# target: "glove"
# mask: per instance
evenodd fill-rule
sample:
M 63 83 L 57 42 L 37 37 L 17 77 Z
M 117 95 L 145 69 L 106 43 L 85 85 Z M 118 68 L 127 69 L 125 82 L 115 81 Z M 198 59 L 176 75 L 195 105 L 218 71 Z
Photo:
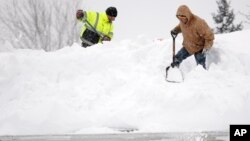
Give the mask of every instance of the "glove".
M 209 50 L 208 48 L 203 48 L 202 53 L 203 54 L 207 54 Z
M 105 35 L 102 39 L 102 41 L 110 41 L 112 39 L 110 37 L 106 36 Z
M 174 30 L 171 30 L 171 34 L 172 36 L 176 36 L 178 33 L 176 29 L 172 29 Z
M 76 17 L 78 20 L 82 19 L 84 16 L 83 10 L 77 10 Z
M 173 68 L 175 67 L 179 68 L 179 66 L 180 64 L 176 62 L 172 62 L 170 66 Z

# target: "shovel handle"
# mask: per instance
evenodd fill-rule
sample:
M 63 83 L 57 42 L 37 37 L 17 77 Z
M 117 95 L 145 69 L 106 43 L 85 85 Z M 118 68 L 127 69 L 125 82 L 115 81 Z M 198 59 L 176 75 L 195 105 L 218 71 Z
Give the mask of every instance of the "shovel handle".
M 175 52 L 175 38 L 178 36 L 176 35 L 171 34 L 173 39 L 173 51 L 172 58 L 172 62 L 174 62 Z

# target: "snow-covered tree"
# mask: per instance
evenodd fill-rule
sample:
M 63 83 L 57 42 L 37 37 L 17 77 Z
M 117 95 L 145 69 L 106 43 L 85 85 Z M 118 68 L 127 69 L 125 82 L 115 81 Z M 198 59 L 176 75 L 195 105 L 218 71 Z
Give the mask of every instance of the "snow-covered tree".
M 10 37 L 8 39 L 13 46 L 13 47 L 18 48 L 43 49 L 46 51 L 51 51 L 62 48 L 64 46 L 68 45 L 72 45 L 78 38 L 76 26 L 75 13 L 76 10 L 79 5 L 81 0 L 19 0 L 9 0 L 1 3 L 0 10 L 0 21 L 3 27 L 7 30 Z
M 214 20 L 217 25 L 215 32 L 220 34 L 223 33 L 227 33 L 242 30 L 243 28 L 242 22 L 236 25 L 233 24 L 233 23 L 235 19 L 235 15 L 233 9 L 230 9 L 230 2 L 227 2 L 227 0 L 219 0 L 217 1 L 218 9 L 217 14 L 213 13 L 212 14 Z

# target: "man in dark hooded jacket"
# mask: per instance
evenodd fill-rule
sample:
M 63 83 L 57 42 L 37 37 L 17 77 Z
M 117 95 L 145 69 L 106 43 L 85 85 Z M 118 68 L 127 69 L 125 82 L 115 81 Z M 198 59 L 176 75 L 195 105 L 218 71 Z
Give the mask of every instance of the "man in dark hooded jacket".
M 176 16 L 179 19 L 180 23 L 172 30 L 171 31 L 171 35 L 177 36 L 178 33 L 182 33 L 183 37 L 183 46 L 174 57 L 174 61 L 171 64 L 172 67 L 179 67 L 179 66 L 183 60 L 192 55 L 194 55 L 197 65 L 199 64 L 203 66 L 206 70 L 206 63 L 205 65 L 206 59 L 206 52 L 212 47 L 214 38 L 214 34 L 210 28 L 204 20 L 197 16 L 193 14 L 192 13 L 189 8 L 185 5 L 182 5 L 178 8 Z

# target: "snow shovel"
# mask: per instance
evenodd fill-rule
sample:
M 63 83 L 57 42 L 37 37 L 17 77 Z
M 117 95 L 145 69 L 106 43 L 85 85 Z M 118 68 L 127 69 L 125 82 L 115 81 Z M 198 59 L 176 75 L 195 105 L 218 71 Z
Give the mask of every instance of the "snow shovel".
M 172 67 L 171 65 L 167 67 L 166 70 L 166 81 L 174 83 L 178 83 L 183 82 L 183 77 L 182 73 L 179 68 L 175 66 L 176 67 Z M 174 62 L 175 54 L 175 37 L 176 39 L 177 35 L 172 35 L 171 33 L 173 40 L 173 46 L 172 59 L 172 63 Z

